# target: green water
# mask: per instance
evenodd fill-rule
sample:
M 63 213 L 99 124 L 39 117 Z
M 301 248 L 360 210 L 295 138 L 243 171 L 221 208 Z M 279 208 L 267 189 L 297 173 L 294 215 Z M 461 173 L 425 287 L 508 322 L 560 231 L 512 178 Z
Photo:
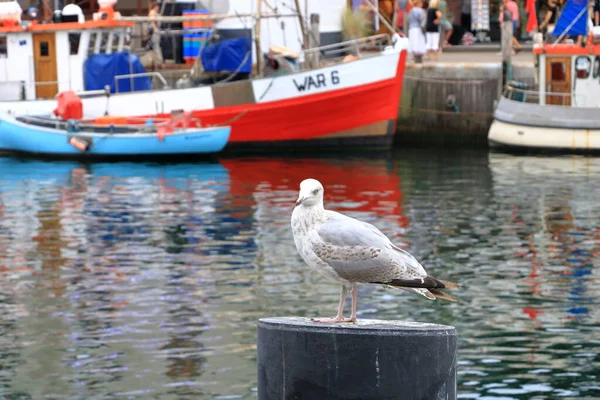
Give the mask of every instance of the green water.
M 30 162 L 0 158 L 0 398 L 15 399 L 151 398 L 256 399 L 256 319 L 266 316 L 334 316 L 340 289 L 306 267 L 295 250 L 289 223 L 300 180 L 311 176 L 325 184 L 325 206 L 378 225 L 394 242 L 414 254 L 432 275 L 462 283 L 458 303 L 432 302 L 420 296 L 370 285 L 359 287 L 359 318 L 401 319 L 454 325 L 459 333 L 458 378 L 459 398 L 510 399 L 600 398 L 599 256 L 600 252 L 600 159 L 579 157 L 532 157 L 472 152 L 405 149 L 383 154 L 318 158 L 231 158 L 203 164 L 93 164 Z

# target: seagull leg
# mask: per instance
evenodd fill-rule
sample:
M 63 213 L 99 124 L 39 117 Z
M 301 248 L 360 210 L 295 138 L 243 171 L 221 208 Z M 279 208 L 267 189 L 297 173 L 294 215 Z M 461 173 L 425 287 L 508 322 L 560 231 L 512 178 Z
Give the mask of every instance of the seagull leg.
M 351 314 L 350 318 L 348 318 L 344 319 L 344 322 L 356 322 L 357 318 L 356 316 L 357 304 L 357 296 L 358 290 L 356 284 L 353 284 L 352 287 L 351 293 L 352 305 L 351 310 Z
M 340 300 L 336 317 L 332 318 L 311 318 L 311 321 L 315 322 L 330 323 L 349 322 L 349 319 L 343 319 L 343 310 L 346 298 L 350 292 L 350 288 L 342 284 L 340 295 Z

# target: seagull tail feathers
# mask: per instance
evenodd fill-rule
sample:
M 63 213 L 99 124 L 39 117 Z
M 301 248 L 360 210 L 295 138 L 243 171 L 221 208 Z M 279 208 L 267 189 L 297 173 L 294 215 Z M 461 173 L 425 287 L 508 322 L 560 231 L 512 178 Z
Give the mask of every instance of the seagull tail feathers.
M 453 296 L 440 290 L 441 289 L 457 289 L 461 287 L 453 282 L 438 279 L 431 276 L 426 276 L 425 278 L 411 279 L 394 279 L 388 282 L 372 282 L 375 283 L 381 283 L 388 287 L 392 287 L 414 292 L 422 295 L 431 300 L 442 299 L 453 302 L 457 302 L 457 299 Z
M 390 286 L 412 288 L 435 289 L 457 289 L 461 287 L 453 282 L 438 279 L 428 275 L 424 278 L 402 279 L 393 279 L 387 282 L 370 282 L 373 283 L 378 283 L 385 284 Z
M 453 296 L 438 289 L 428 289 L 430 293 L 434 295 L 436 299 L 443 299 L 452 302 L 457 302 L 458 300 Z
M 437 281 L 441 282 L 444 286 L 444 288 L 449 289 L 460 289 L 461 287 L 456 283 L 444 280 L 441 280 L 437 279 Z
M 430 300 L 443 299 L 452 302 L 457 302 L 458 300 L 453 296 L 438 289 L 409 288 L 389 285 L 383 285 L 386 287 L 403 290 L 419 294 L 425 297 Z

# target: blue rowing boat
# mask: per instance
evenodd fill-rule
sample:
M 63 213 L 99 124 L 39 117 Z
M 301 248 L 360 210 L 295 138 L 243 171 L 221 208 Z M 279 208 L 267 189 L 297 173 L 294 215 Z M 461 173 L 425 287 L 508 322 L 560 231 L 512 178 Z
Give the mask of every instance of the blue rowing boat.
M 100 125 L 72 119 L 65 120 L 48 117 L 24 116 L 15 116 L 7 114 L 0 114 L 0 151 L 14 153 L 23 153 L 35 155 L 74 158 L 115 157 L 158 156 L 207 154 L 219 153 L 225 147 L 229 139 L 231 128 L 227 126 L 215 127 L 203 127 L 184 125 L 171 121 L 156 123 L 152 121 L 136 124 L 108 124 Z

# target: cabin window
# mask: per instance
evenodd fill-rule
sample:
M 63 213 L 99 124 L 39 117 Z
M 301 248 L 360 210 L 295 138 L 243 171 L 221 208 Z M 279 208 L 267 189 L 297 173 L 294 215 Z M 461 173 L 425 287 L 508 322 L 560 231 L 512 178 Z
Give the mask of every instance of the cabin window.
M 596 56 L 594 62 L 593 72 L 593 76 L 594 80 L 596 77 L 597 79 L 600 74 L 600 56 Z
M 95 32 L 91 32 L 90 34 L 90 38 L 88 48 L 88 52 L 94 53 L 93 52 L 95 46 L 96 38 L 96 34 Z
M 565 63 L 561 62 L 554 62 L 552 63 L 551 64 L 551 81 L 555 82 L 558 81 L 566 81 L 566 73 L 567 75 L 566 67 Z
M 78 54 L 81 37 L 81 33 L 68 33 L 68 38 L 70 46 L 70 55 L 76 55 Z
M 100 49 L 107 49 L 108 47 L 108 37 L 109 37 L 108 33 L 103 33 L 101 37 L 101 45 Z
M 41 41 L 39 45 L 40 45 L 40 56 L 45 57 L 49 56 L 49 43 L 45 41 Z
M 7 37 L 5 36 L 0 36 L 0 57 L 7 57 Z
M 96 51 L 96 45 L 98 48 L 98 52 L 104 45 L 104 41 L 105 43 L 103 32 L 98 32 L 96 35 L 96 39 L 94 47 L 94 51 Z
M 589 77 L 591 68 L 591 62 L 588 56 L 581 56 L 577 58 L 575 63 L 576 75 L 578 79 L 586 79 Z

